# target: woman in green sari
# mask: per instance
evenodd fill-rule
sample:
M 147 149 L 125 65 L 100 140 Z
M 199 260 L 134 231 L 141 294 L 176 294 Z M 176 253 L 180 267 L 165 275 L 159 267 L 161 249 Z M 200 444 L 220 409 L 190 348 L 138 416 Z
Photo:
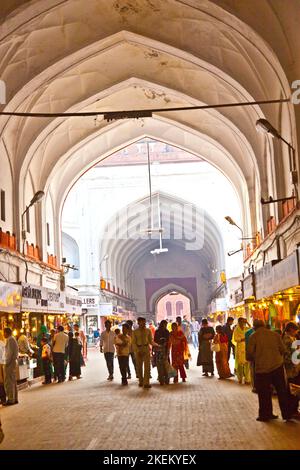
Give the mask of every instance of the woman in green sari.
M 37 336 L 36 340 L 36 344 L 38 348 L 37 355 L 37 369 L 39 373 L 39 375 L 43 375 L 44 373 L 42 357 L 42 350 L 43 344 L 42 346 L 41 341 L 44 337 L 49 343 L 50 338 L 50 334 L 49 334 L 46 326 L 45 325 L 41 325 L 40 330 Z

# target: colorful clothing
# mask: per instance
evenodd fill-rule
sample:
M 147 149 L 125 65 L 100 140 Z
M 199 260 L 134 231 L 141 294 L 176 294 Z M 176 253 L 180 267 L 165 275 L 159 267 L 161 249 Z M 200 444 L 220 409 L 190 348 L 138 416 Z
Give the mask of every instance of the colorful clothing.
M 239 325 L 237 325 L 234 330 L 233 335 L 232 341 L 236 348 L 235 353 L 235 368 L 238 379 L 241 384 L 244 376 L 245 378 L 245 383 L 251 383 L 250 370 L 250 365 L 246 358 L 246 346 L 245 335 L 248 329 L 247 328 L 241 329 Z
M 155 343 L 159 344 L 159 347 L 155 347 L 153 353 L 154 351 L 154 364 L 156 365 L 158 373 L 158 379 L 161 384 L 165 384 L 169 383 L 168 370 L 169 359 L 168 348 L 170 333 L 166 328 L 158 328 L 155 333 L 154 338 Z
M 211 350 L 211 341 L 215 335 L 214 329 L 211 327 L 201 327 L 199 334 L 199 352 L 197 362 L 197 366 L 203 366 L 203 373 L 213 373 L 214 369 L 213 358 L 213 353 Z
M 300 374 L 300 364 L 298 364 L 294 363 L 292 359 L 293 355 L 297 349 L 293 348 L 293 344 L 297 339 L 285 333 L 283 337 L 284 351 L 284 365 L 286 373 L 288 379 L 292 379 L 296 377 Z
M 229 367 L 228 360 L 228 339 L 226 334 L 216 334 L 216 335 L 213 342 L 220 345 L 220 351 L 216 353 L 216 364 L 219 376 L 222 379 L 230 378 L 232 375 Z
M 187 340 L 182 330 L 177 330 L 175 333 L 174 331 L 170 334 L 169 343 L 169 348 L 171 351 L 171 359 L 172 365 L 176 370 L 180 372 L 181 379 L 186 379 L 186 374 L 184 366 L 184 360 L 185 354 L 187 350 Z

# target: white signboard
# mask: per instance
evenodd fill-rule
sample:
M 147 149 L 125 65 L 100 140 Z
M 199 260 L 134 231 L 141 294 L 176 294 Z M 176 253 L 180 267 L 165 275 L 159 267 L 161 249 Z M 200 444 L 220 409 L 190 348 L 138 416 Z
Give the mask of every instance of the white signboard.
M 87 309 L 98 309 L 99 305 L 99 296 L 81 296 L 82 306 L 82 308 Z
M 76 296 L 69 295 L 65 293 L 64 294 L 64 309 L 65 313 L 70 314 L 72 314 L 81 315 L 82 311 L 82 302 L 80 297 Z
M 299 284 L 299 276 L 298 269 L 297 254 L 295 252 L 283 260 L 272 266 L 271 262 L 267 264 L 255 274 L 256 294 L 256 298 L 259 299 L 270 296 L 278 292 L 295 286 Z
M 288 289 L 295 286 L 299 284 L 298 265 L 296 252 L 292 254 L 277 264 L 273 268 L 273 292 L 279 292 L 277 291 Z
M 48 309 L 48 304 L 47 289 L 43 287 L 30 285 L 31 284 L 22 284 L 22 303 L 21 305 L 22 311 L 33 312 L 43 312 L 47 313 Z
M 113 305 L 110 303 L 100 303 L 99 309 L 100 311 L 100 316 L 109 316 L 113 314 Z
M 215 298 L 211 303 L 211 308 L 209 313 L 213 313 L 225 311 L 228 309 L 227 301 L 226 298 Z
M 48 313 L 64 313 L 65 311 L 64 296 L 62 292 L 56 290 L 48 289 L 47 288 L 48 293 L 47 298 L 48 296 Z
M 0 281 L 0 311 L 3 312 L 15 313 L 19 313 L 21 309 L 21 286 Z

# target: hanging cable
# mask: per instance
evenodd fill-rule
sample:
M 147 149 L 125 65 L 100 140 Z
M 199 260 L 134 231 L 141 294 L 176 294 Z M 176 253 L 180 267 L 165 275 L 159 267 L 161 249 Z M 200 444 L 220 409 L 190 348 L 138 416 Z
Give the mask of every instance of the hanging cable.
M 151 170 L 150 153 L 149 145 L 149 142 L 147 139 L 147 152 L 148 168 L 148 172 L 149 190 L 150 207 L 151 213 L 151 230 L 154 226 L 153 213 L 152 191 Z
M 251 106 L 258 105 L 291 102 L 291 98 L 286 99 L 266 100 L 235 103 L 227 103 L 207 105 L 189 106 L 169 108 L 158 108 L 148 109 L 130 110 L 114 111 L 110 112 L 106 111 L 74 112 L 50 113 L 20 112 L 0 111 L 0 116 L 30 117 L 43 118 L 74 117 L 92 117 L 103 116 L 105 120 L 110 121 L 124 119 L 137 119 L 145 117 L 152 117 L 152 113 L 186 111 L 198 110 L 217 109 L 231 107 Z

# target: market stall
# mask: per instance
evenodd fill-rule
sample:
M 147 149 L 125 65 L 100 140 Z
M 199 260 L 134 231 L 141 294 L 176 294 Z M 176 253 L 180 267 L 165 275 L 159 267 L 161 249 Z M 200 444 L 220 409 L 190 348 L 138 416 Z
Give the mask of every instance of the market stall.
M 16 336 L 17 327 L 20 327 L 21 307 L 21 286 L 16 284 L 8 283 L 0 281 L 0 329 L 2 330 L 6 327 L 10 327 L 14 332 Z
M 268 263 L 261 269 L 244 279 L 242 283 L 243 285 L 244 299 L 252 320 L 257 319 L 261 319 L 273 329 L 283 330 L 285 324 L 290 321 L 294 321 L 299 322 L 300 287 L 299 270 L 299 261 L 298 250 L 286 258 L 276 263 Z

